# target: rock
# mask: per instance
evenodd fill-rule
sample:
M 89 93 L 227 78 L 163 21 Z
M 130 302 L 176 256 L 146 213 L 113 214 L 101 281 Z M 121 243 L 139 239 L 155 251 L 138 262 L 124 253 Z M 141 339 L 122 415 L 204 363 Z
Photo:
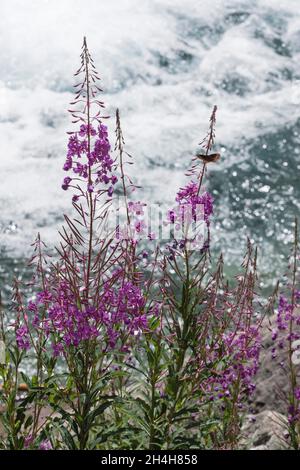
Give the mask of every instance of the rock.
M 272 450 L 289 449 L 289 443 L 287 437 L 287 429 L 286 427 L 287 421 L 285 416 L 275 411 L 265 410 L 254 416 L 247 416 L 243 425 L 241 434 L 240 445 L 243 449 L 258 450 Z

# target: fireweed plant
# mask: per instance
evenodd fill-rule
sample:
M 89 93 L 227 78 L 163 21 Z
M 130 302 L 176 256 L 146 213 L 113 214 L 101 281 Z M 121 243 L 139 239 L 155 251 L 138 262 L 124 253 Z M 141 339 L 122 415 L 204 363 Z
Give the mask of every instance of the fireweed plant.
M 260 330 L 264 317 L 273 307 L 273 298 L 263 307 L 257 294 L 257 252 L 249 240 L 240 273 L 230 282 L 223 277 L 223 255 L 213 264 L 210 252 L 210 233 L 213 199 L 204 186 L 208 163 L 195 157 L 187 174 L 190 179 L 184 187 L 178 189 L 173 206 L 164 213 L 157 234 L 146 216 L 147 204 L 136 198 L 138 188 L 131 180 L 126 170 L 132 159 L 126 148 L 121 126 L 120 113 L 116 112 L 115 147 L 111 147 L 100 95 L 100 79 L 84 38 L 80 67 L 76 73 L 75 97 L 69 111 L 76 129 L 70 132 L 66 158 L 62 169 L 67 173 L 62 182 L 62 190 L 72 192 L 73 217 L 65 215 L 65 224 L 60 232 L 60 242 L 52 256 L 38 234 L 33 246 L 33 254 L 30 264 L 34 274 L 28 287 L 16 279 L 13 288 L 12 308 L 15 312 L 14 320 L 1 316 L 1 339 L 0 369 L 2 384 L 0 398 L 2 406 L 0 440 L 2 449 L 176 449 L 191 448 L 234 449 L 239 447 L 242 419 L 248 408 L 248 400 L 255 387 L 254 377 L 258 367 L 260 346 Z M 292 323 L 299 296 L 293 280 L 291 301 L 281 298 L 278 316 L 279 327 L 288 325 L 289 360 L 291 364 Z M 296 442 L 296 424 L 299 414 L 299 389 L 291 366 L 290 425 L 292 440 Z M 200 145 L 206 156 L 214 146 L 217 107 L 213 107 L 208 133 Z M 167 228 L 171 236 L 163 242 L 159 234 Z M 112 213 L 117 216 L 117 224 L 108 223 Z M 31 373 L 29 377 L 24 370 L 29 360 Z M 115 202 L 120 200 L 123 208 L 115 210 Z
M 274 344 L 270 354 L 274 360 L 279 356 L 281 360 L 280 366 L 288 380 L 288 389 L 286 393 L 279 389 L 279 395 L 281 400 L 286 404 L 287 414 L 287 422 L 282 422 L 283 426 L 287 429 L 291 446 L 298 451 L 300 447 L 300 376 L 299 372 L 300 356 L 300 289 L 298 276 L 299 270 L 299 250 L 298 223 L 296 218 L 295 225 L 294 242 L 289 261 L 288 270 L 285 276 L 284 289 L 280 292 L 277 311 L 271 323 L 272 329 L 272 340 Z M 280 384 L 275 384 L 278 388 Z

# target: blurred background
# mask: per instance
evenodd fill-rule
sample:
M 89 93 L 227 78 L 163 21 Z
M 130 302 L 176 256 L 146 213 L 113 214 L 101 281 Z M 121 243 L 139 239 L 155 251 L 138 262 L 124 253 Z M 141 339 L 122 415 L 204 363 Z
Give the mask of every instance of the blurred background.
M 0 175 L 0 288 L 7 292 L 12 274 L 21 272 L 32 241 L 38 231 L 50 247 L 55 243 L 63 212 L 70 211 L 70 194 L 60 189 L 70 119 L 66 110 L 72 97 L 73 73 L 78 67 L 83 35 L 87 36 L 89 47 L 101 77 L 107 111 L 112 117 L 108 123 L 114 144 L 114 110 L 119 106 L 128 151 L 136 158 L 132 172 L 136 182 L 141 185 L 140 199 L 150 202 L 171 202 L 178 188 L 187 181 L 184 174 L 199 143 L 207 132 L 208 120 L 214 103 L 218 105 L 215 151 L 221 151 L 221 161 L 210 169 L 206 187 L 215 197 L 215 212 L 212 234 L 214 251 L 223 250 L 229 271 L 234 271 L 240 263 L 247 236 L 259 245 L 259 260 L 262 288 L 274 284 L 276 276 L 283 271 L 292 237 L 294 216 L 299 215 L 300 197 L 300 120 L 300 17 L 299 0 L 109 0 L 0 0 Z

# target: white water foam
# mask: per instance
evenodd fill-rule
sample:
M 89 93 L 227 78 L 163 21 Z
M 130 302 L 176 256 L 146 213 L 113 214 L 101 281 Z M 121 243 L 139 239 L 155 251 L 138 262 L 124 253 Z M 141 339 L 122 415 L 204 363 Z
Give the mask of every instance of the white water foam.
M 38 229 L 50 244 L 55 240 L 60 214 L 70 206 L 70 195 L 60 190 L 69 119 L 66 110 L 72 97 L 73 72 L 77 69 L 82 38 L 85 34 L 101 76 L 108 113 L 113 116 L 116 106 L 120 109 L 128 149 L 135 157 L 134 175 L 144 188 L 140 198 L 168 201 L 172 200 L 177 189 L 184 181 L 184 174 L 198 143 L 206 133 L 208 119 L 213 105 L 218 104 L 217 146 L 224 149 L 220 164 L 213 169 L 217 173 L 248 162 L 249 156 L 245 143 L 295 124 L 298 118 L 300 99 L 300 69 L 300 16 L 298 0 L 283 2 L 268 0 L 113 0 L 108 2 L 93 0 L 1 0 L 0 37 L 0 129 L 1 140 L 0 229 L 0 247 L 23 254 Z M 230 210 L 220 205 L 225 223 L 220 225 L 220 237 L 225 239 Z M 237 234 L 232 232 L 229 243 L 235 243 Z M 228 195 L 221 192 L 217 196 L 225 202 Z M 114 118 L 109 125 L 113 136 Z

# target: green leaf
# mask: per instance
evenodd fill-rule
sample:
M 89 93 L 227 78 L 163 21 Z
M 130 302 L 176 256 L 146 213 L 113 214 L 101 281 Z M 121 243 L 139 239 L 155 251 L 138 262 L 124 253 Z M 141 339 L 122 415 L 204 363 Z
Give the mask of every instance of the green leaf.
M 33 416 L 31 415 L 29 415 L 24 424 L 24 428 L 26 429 L 31 426 L 31 425 L 33 422 Z
M 76 450 L 77 448 L 74 440 L 72 435 L 68 429 L 63 426 L 62 426 L 58 428 L 58 429 L 65 442 L 66 443 L 69 450 Z
M 88 414 L 87 418 L 87 422 L 89 426 L 89 427 L 93 425 L 95 420 L 99 415 L 103 414 L 105 410 L 113 404 L 113 403 L 114 402 L 111 401 L 103 403 L 90 413 Z
M 30 389 L 32 384 L 31 381 L 31 380 L 24 372 L 20 372 L 22 379 L 28 387 Z

